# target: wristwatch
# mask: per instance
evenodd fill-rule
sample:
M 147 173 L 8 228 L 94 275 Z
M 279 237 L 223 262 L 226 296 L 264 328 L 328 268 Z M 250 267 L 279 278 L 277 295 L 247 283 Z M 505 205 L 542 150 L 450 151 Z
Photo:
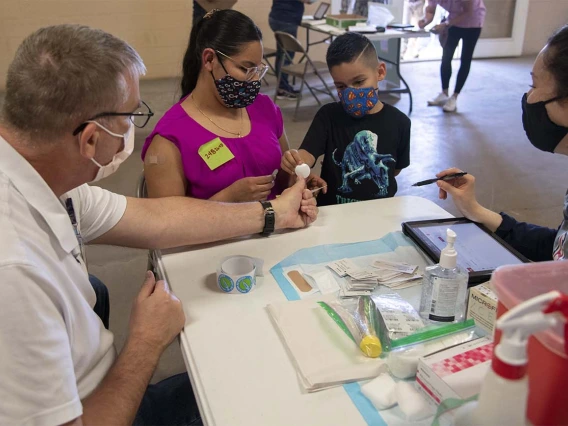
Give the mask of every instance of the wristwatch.
M 260 201 L 261 204 L 264 210 L 265 224 L 263 230 L 261 234 L 267 236 L 273 233 L 275 229 L 275 213 L 273 208 L 271 202 L 267 201 Z

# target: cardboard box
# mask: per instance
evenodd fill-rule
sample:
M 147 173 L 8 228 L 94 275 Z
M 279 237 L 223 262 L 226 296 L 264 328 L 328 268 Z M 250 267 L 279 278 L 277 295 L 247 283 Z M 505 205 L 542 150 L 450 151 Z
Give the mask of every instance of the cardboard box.
M 467 313 L 467 319 L 473 318 L 477 326 L 492 336 L 494 332 L 494 327 L 496 319 L 497 309 L 497 297 L 495 293 L 485 285 L 479 285 L 470 289 Z
M 490 367 L 493 351 L 493 342 L 487 338 L 482 338 L 454 346 L 419 359 L 418 369 L 416 380 L 420 389 L 429 399 L 438 404 L 449 398 L 466 399 L 479 393 L 484 378 Z
M 326 23 L 337 28 L 346 29 L 350 26 L 354 26 L 358 23 L 366 23 L 368 18 L 363 16 L 352 14 L 342 14 L 338 15 L 326 15 Z

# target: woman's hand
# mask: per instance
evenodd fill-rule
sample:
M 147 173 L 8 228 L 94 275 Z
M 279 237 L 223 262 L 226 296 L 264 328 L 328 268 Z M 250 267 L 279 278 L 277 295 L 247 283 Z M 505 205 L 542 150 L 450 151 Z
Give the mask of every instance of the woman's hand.
M 449 193 L 452 197 L 454 203 L 460 212 L 467 218 L 475 222 L 482 224 L 494 233 L 498 229 L 502 222 L 502 216 L 480 205 L 476 199 L 475 190 L 475 176 L 468 174 L 448 181 L 438 181 L 437 184 L 439 188 L 439 198 L 446 200 Z M 450 174 L 463 172 L 456 168 L 450 168 L 435 175 L 440 178 Z
M 420 19 L 418 23 L 418 25 L 420 29 L 424 29 L 428 24 L 427 25 L 426 19 Z
M 447 199 L 448 193 L 451 195 L 455 205 L 462 214 L 469 219 L 476 221 L 475 216 L 481 207 L 477 201 L 475 193 L 475 176 L 468 174 L 448 181 L 441 180 L 437 182 L 439 189 L 439 198 L 444 200 Z M 441 172 L 436 175 L 437 178 L 442 178 L 447 175 L 463 172 L 456 168 L 451 168 Z
M 443 23 L 441 24 L 439 24 L 433 27 L 430 31 L 431 32 L 435 34 L 439 34 L 441 33 L 448 28 L 448 25 Z
M 266 200 L 274 186 L 274 175 L 270 175 L 266 176 L 241 178 L 228 187 L 221 191 L 210 199 L 217 201 L 236 202 L 246 202 Z
M 284 153 L 281 162 L 281 169 L 293 176 L 295 175 L 295 166 L 305 163 L 304 162 L 298 151 L 299 150 L 291 149 Z

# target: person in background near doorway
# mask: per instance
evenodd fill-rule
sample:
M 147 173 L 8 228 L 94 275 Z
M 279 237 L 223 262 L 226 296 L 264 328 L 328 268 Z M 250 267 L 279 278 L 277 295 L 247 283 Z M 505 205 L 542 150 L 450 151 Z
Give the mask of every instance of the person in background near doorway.
M 447 20 L 436 26 L 432 29 L 438 33 L 447 32 L 447 39 L 443 45 L 443 54 L 441 66 L 441 72 L 442 92 L 428 102 L 428 106 L 443 106 L 444 112 L 455 112 L 457 108 L 457 99 L 467 79 L 470 69 L 474 50 L 480 35 L 484 22 L 486 10 L 483 0 L 428 0 L 425 17 L 419 21 L 419 27 L 424 28 L 432 22 L 437 5 L 441 7 L 449 13 Z M 458 72 L 456 84 L 453 95 L 449 97 L 449 85 L 452 72 L 451 62 L 460 40 L 463 40 L 460 68 Z
M 269 16 L 269 25 L 272 31 L 278 31 L 287 33 L 297 38 L 298 28 L 301 23 L 304 12 L 304 4 L 310 3 L 310 0 L 273 0 L 272 7 Z M 299 92 L 289 83 L 287 74 L 283 74 L 277 92 L 277 99 L 297 99 Z M 284 55 L 284 51 L 277 45 L 277 52 L 275 69 L 278 76 L 281 66 L 287 66 L 292 62 Z M 288 52 L 291 59 L 294 56 L 294 52 Z
M 206 10 L 195 0 L 193 0 L 193 15 L 192 26 L 195 26 L 197 22 L 198 22 L 203 18 L 206 13 Z
M 405 7 L 403 23 L 412 25 L 416 28 L 424 15 L 425 0 L 405 0 Z M 420 46 L 420 38 L 411 38 L 409 39 L 402 39 L 401 51 L 401 55 L 405 60 L 418 58 Z
M 207 12 L 196 0 L 193 0 L 193 14 L 192 27 L 194 26 L 204 17 Z M 206 1 L 210 2 L 213 0 L 207 0 Z
M 537 57 L 532 69 L 530 90 L 524 94 L 521 101 L 523 126 L 528 139 L 535 148 L 547 152 L 564 155 L 568 155 L 568 24 L 553 35 Z M 438 181 L 439 197 L 445 200 L 450 193 L 456 206 L 465 217 L 483 225 L 503 239 L 519 252 L 532 261 L 568 260 L 568 192 L 565 197 L 563 216 L 563 221 L 557 229 L 519 222 L 507 214 L 494 212 L 480 205 L 475 196 L 475 178 L 469 174 L 449 182 Z M 456 167 L 439 173 L 438 178 L 459 171 Z

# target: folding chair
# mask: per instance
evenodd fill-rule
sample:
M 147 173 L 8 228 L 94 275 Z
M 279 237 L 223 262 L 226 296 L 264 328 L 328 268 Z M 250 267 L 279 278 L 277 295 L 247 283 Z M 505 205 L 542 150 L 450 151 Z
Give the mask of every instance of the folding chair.
M 302 96 L 302 92 L 304 85 L 308 88 L 310 92 L 320 106 L 322 105 L 315 92 L 319 92 L 330 96 L 336 102 L 336 98 L 326 82 L 324 76 L 328 72 L 327 63 L 320 61 L 312 61 L 307 52 L 296 38 L 289 34 L 278 31 L 274 33 L 279 47 L 284 51 L 285 58 L 292 63 L 289 65 L 280 67 L 280 71 L 278 78 L 277 89 L 274 96 L 274 100 L 276 103 L 277 93 L 283 73 L 295 78 L 301 79 L 300 89 L 298 94 L 294 116 L 294 122 L 296 119 L 297 113 Z M 313 87 L 307 82 L 307 78 L 313 75 L 317 76 L 324 86 L 324 90 Z M 305 62 L 294 63 L 292 58 L 290 52 L 302 54 L 302 58 Z
M 263 58 L 269 67 L 273 75 L 276 76 L 276 72 L 275 68 L 272 64 L 269 59 L 271 58 L 275 58 L 277 54 L 277 50 L 275 49 L 264 47 L 263 50 Z

